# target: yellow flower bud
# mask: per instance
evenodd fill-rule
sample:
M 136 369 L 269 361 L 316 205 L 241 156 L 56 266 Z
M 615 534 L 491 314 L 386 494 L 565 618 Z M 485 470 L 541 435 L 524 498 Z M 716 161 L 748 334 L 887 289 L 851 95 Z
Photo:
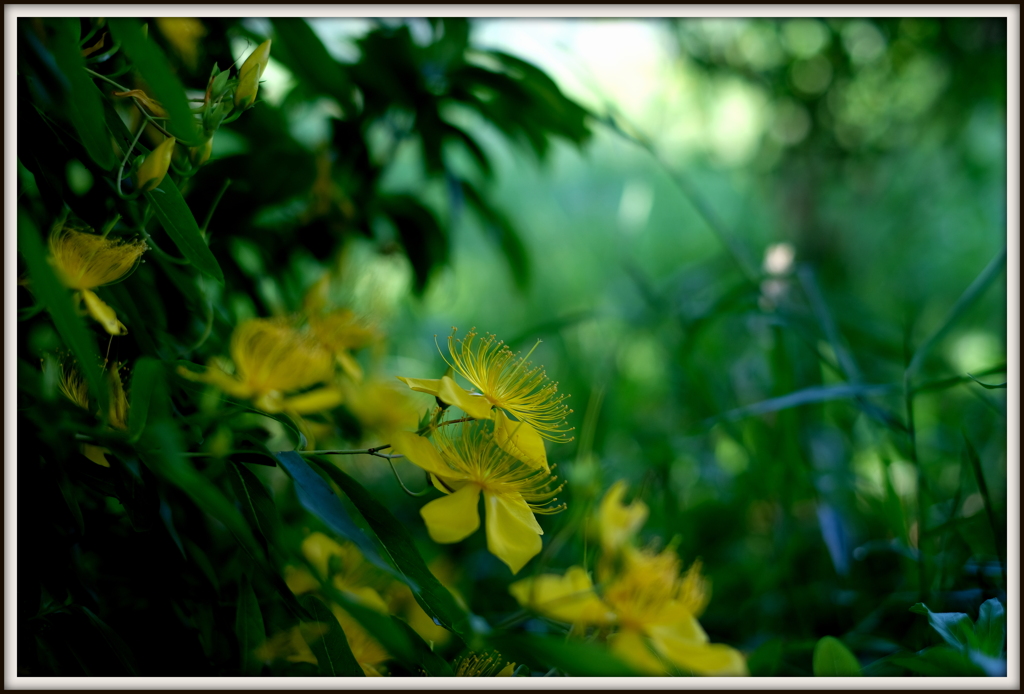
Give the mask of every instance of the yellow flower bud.
M 195 167 L 199 167 L 209 160 L 212 150 L 212 135 L 207 141 L 200 145 L 189 149 L 189 155 L 191 163 Z
M 136 175 L 136 186 L 141 191 L 147 191 L 156 188 L 162 181 L 168 170 L 176 141 L 174 137 L 166 139 L 159 145 L 145 158 Z
M 269 38 L 258 46 L 242 65 L 239 71 L 239 83 L 234 94 L 234 106 L 247 109 L 255 100 L 258 89 L 259 80 L 266 68 L 269 60 L 271 41 Z

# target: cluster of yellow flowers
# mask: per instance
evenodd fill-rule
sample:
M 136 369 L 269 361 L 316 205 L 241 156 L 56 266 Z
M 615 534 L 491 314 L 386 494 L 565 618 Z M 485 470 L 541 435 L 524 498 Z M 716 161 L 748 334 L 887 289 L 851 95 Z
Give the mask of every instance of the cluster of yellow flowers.
M 492 335 L 480 341 L 472 330 L 464 339 L 448 338 L 450 370 L 469 381 L 473 390 L 464 389 L 448 373 L 438 379 L 399 378 L 414 390 L 434 395 L 444 407 L 438 407 L 426 432 L 398 432 L 393 439 L 393 449 L 429 473 L 433 485 L 447 496 L 426 504 L 420 511 L 432 540 L 441 543 L 460 542 L 480 527 L 478 503 L 482 494 L 484 501 L 488 549 L 515 573 L 541 551 L 543 530 L 534 516 L 565 510 L 555 496 L 562 488 L 549 468 L 543 440 L 569 441 L 565 398 L 540 368 L 532 368 L 527 357 L 518 357 Z M 450 405 L 462 410 L 467 417 L 445 420 Z M 457 433 L 451 433 L 451 424 L 462 424 Z
M 710 600 L 708 581 L 701 575 L 699 562 L 695 562 L 684 575 L 680 575 L 680 560 L 671 546 L 659 552 L 634 546 L 633 540 L 646 519 L 649 510 L 640 500 L 624 506 L 625 483 L 620 481 L 609 490 L 601 503 L 597 517 L 602 551 L 597 567 L 598 584 L 594 584 L 586 569 L 576 565 L 563 574 L 544 574 L 513 583 L 509 590 L 519 603 L 548 618 L 569 623 L 578 634 L 593 629 L 598 639 L 607 642 L 612 651 L 640 671 L 653 675 L 679 673 L 701 675 L 735 676 L 748 674 L 743 654 L 726 645 L 712 644 L 697 620 Z

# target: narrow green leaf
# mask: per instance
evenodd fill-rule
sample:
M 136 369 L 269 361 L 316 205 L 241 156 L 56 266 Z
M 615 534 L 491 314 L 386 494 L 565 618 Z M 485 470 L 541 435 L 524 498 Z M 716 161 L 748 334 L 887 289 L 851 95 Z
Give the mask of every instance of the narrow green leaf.
M 57 63 L 67 79 L 70 87 L 70 92 L 65 106 L 67 114 L 79 136 L 82 143 L 95 163 L 105 170 L 113 168 L 116 162 L 105 123 L 101 98 L 96 86 L 85 71 L 85 63 L 78 46 L 81 24 L 77 17 L 53 18 L 47 21 L 56 29 L 54 39 L 51 43 Z
M 388 615 L 380 613 L 352 597 L 349 593 L 339 590 L 329 583 L 324 583 L 320 589 L 326 598 L 339 606 L 361 625 L 390 655 L 404 664 L 415 668 L 420 665 L 416 649 L 408 634 L 396 625 Z
M 982 653 L 988 656 L 997 657 L 1001 655 L 1005 643 L 1006 631 L 1006 615 L 1002 604 L 997 598 L 991 598 L 981 605 L 978 622 L 976 623 L 975 630 L 979 643 L 979 647 Z
M 319 598 L 309 595 L 302 598 L 301 604 L 310 614 L 316 622 L 327 627 L 326 631 L 308 642 L 318 661 L 318 671 L 321 676 L 338 677 L 362 677 L 366 675 L 353 655 L 342 628 L 329 608 Z
M 376 534 L 387 554 L 411 585 L 417 585 L 419 589 L 413 589 L 414 596 L 428 615 L 446 628 L 457 633 L 464 634 L 469 627 L 466 614 L 457 604 L 451 594 L 433 575 L 417 550 L 412 537 L 403 524 L 382 504 L 354 479 L 329 462 L 316 458 L 310 458 L 350 499 Z
M 335 532 L 354 543 L 370 562 L 392 575 L 407 582 L 407 578 L 382 558 L 373 542 L 362 529 L 355 524 L 338 497 L 323 478 L 307 463 L 299 453 L 292 451 L 282 451 L 275 454 L 282 467 L 294 481 L 297 495 L 302 506 L 319 518 Z M 415 585 L 409 585 L 415 590 Z
M 111 17 L 106 20 L 114 36 L 152 91 L 152 96 L 162 104 L 169 116 L 168 129 L 178 139 L 191 146 L 199 144 L 195 117 L 191 112 L 183 86 L 171 70 L 166 57 L 156 43 L 143 35 L 141 25 L 137 19 L 129 17 Z
M 554 667 L 571 676 L 612 677 L 636 676 L 640 674 L 604 647 L 594 643 L 530 634 L 508 634 L 497 636 L 491 636 L 487 640 L 491 647 L 499 652 L 508 660 L 528 664 L 535 669 Z
M 729 411 L 705 421 L 703 426 L 710 426 L 721 420 L 733 421 L 753 416 L 784 410 L 802 405 L 857 397 L 888 394 L 897 391 L 899 386 L 892 384 L 838 384 L 825 386 L 814 386 Z
M 223 284 L 224 280 L 223 273 L 202 235 L 190 209 L 170 176 L 166 176 L 157 189 L 144 193 L 145 197 L 152 205 L 157 218 L 167 233 L 185 257 L 201 271 Z
M 258 601 L 248 577 L 243 574 L 240 581 L 236 615 L 235 632 L 239 642 L 240 658 L 240 675 L 244 677 L 259 676 L 262 665 L 255 652 L 264 642 L 266 637 L 264 624 Z
M 815 646 L 813 654 L 813 675 L 819 677 L 845 677 L 862 676 L 860 665 L 856 658 L 842 642 L 832 636 L 827 636 L 820 639 Z
M 967 376 L 976 383 L 987 389 L 1005 389 L 1007 386 L 1007 382 L 1005 381 L 999 384 L 988 384 L 981 381 L 970 373 L 967 373 Z
M 978 642 L 973 623 L 967 614 L 961 613 L 934 613 L 923 603 L 917 603 L 910 608 L 911 612 L 927 616 L 930 625 L 942 638 L 949 645 L 961 651 L 965 651 L 968 647 L 977 648 Z
M 923 342 L 917 350 L 907 368 L 907 377 L 915 375 L 922 365 L 929 352 L 946 334 L 959 319 L 980 297 L 1000 274 L 1004 268 L 1006 257 L 1005 246 L 984 269 L 958 299 L 938 329 Z
M 77 367 L 83 374 L 88 384 L 90 394 L 95 397 L 105 418 L 109 405 L 109 388 L 100 366 L 100 359 L 95 346 L 95 339 L 74 309 L 70 292 L 59 282 L 53 269 L 46 259 L 46 253 L 38 231 L 25 211 L 18 208 L 18 248 L 25 260 L 32 283 L 31 290 L 49 311 L 56 327 L 65 343 L 71 350 L 77 361 Z
M 265 548 L 267 543 L 273 542 L 279 521 L 274 503 L 266 489 L 256 476 L 241 463 L 236 463 L 229 465 L 231 471 L 228 476 L 233 489 L 242 509 L 243 513 L 250 524 L 258 533 L 258 537 L 263 538 Z
M 154 391 L 160 385 L 161 392 L 166 392 L 163 362 L 149 357 L 143 357 L 136 361 L 133 371 L 130 392 L 130 402 L 129 433 L 132 441 L 137 441 L 141 436 L 145 427 Z

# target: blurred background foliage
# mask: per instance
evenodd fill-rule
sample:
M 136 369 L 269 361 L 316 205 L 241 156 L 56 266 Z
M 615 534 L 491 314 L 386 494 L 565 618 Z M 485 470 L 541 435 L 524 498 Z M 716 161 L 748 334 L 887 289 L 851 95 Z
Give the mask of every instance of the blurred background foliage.
M 215 133 L 211 161 L 179 185 L 224 275 L 223 285 L 172 259 L 174 245 L 157 233 L 146 265 L 103 295 L 131 332 L 113 342 L 110 358 L 138 366 L 140 358 L 201 363 L 227 352 L 232 328 L 247 318 L 294 313 L 325 270 L 337 274 L 330 295 L 387 337 L 358 356 L 369 378 L 440 376 L 445 366 L 434 343 L 456 327 L 494 333 L 518 350 L 543 340 L 533 356 L 571 397 L 576 441 L 547 451 L 567 480 L 568 512 L 544 519 L 545 549 L 524 572 L 556 571 L 587 561 L 593 507 L 610 484 L 621 478 L 652 508 L 643 538 L 675 545 L 684 562 L 701 557 L 715 595 L 702 621 L 713 640 L 744 650 L 754 675 L 812 675 L 812 649 L 823 635 L 841 638 L 868 674 L 997 674 L 999 666 L 905 658 L 942 641 L 911 605 L 972 615 L 989 598 L 1007 599 L 1006 530 L 1006 19 L 482 20 L 204 19 L 200 22 L 149 19 L 149 33 L 190 95 L 204 91 L 213 62 L 224 70 L 269 36 L 274 42 L 256 106 Z M 288 605 L 215 517 L 198 515 L 182 488 L 156 482 L 147 463 L 97 469 L 80 457 L 69 433 L 93 427 L 36 365 L 62 346 L 47 314 L 32 312 L 33 295 L 19 288 L 18 670 L 24 674 L 237 675 L 236 612 L 250 578 L 270 636 L 288 622 Z M 18 205 L 39 230 L 47 230 L 64 210 L 98 230 L 123 209 L 104 181 L 109 173 L 76 142 L 63 111 L 68 89 L 47 48 L 48 24 L 19 19 Z M 481 537 L 442 549 L 427 540 L 418 514 L 379 459 L 345 458 L 339 463 L 407 525 L 428 565 L 491 625 L 515 613 L 506 568 L 487 553 Z M 317 524 L 290 490 L 288 477 L 263 454 L 290 447 L 289 427 L 254 416 L 233 438 L 255 441 L 247 469 L 271 490 L 283 537 L 294 546 Z M 200 389 L 169 378 L 169 447 L 208 451 L 222 431 Z M 325 442 L 379 443 L 351 400 L 319 422 Z M 227 494 L 227 458 L 193 460 Z M 271 674 L 317 674 L 315 665 L 276 662 Z M 125 57 L 115 51 L 92 68 L 113 75 Z M 527 632 L 551 628 L 532 619 Z

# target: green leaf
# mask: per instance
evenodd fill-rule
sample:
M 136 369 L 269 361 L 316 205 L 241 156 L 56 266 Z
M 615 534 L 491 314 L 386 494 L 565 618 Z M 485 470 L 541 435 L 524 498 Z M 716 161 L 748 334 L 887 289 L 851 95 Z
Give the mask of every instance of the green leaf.
M 417 550 L 412 537 L 404 525 L 382 504 L 354 479 L 329 462 L 315 458 L 310 459 L 344 492 L 360 512 L 380 541 L 385 551 L 409 583 L 418 587 L 413 589 L 413 595 L 427 614 L 443 627 L 463 635 L 468 630 L 468 620 L 466 614 L 457 604 L 451 594 L 433 575 Z
M 721 420 L 733 421 L 749 417 L 783 410 L 807 404 L 859 397 L 888 394 L 897 391 L 899 386 L 895 384 L 837 384 L 824 386 L 814 386 L 746 406 L 734 409 L 705 421 L 703 426 L 710 426 Z
M 527 288 L 532 272 L 531 263 L 526 249 L 516 229 L 506 215 L 491 206 L 469 182 L 461 182 L 463 192 L 470 205 L 482 219 L 485 228 L 490 232 L 489 236 L 496 242 L 509 265 L 517 288 L 522 292 Z
M 166 57 L 156 43 L 143 35 L 141 25 L 137 19 L 128 17 L 111 17 L 106 20 L 113 35 L 147 84 L 152 91 L 152 96 L 161 103 L 170 118 L 168 129 L 175 137 L 191 147 L 200 144 L 195 118 L 190 109 L 184 89 L 181 83 L 171 70 Z
M 77 366 L 87 381 L 90 393 L 98 402 L 103 419 L 107 417 L 109 402 L 109 387 L 100 367 L 100 359 L 95 346 L 95 339 L 74 309 L 70 293 L 58 280 L 54 271 L 46 259 L 46 253 L 38 231 L 25 211 L 18 208 L 18 248 L 25 260 L 32 283 L 31 288 L 36 297 L 46 306 L 60 335 L 77 360 Z
M 910 608 L 911 612 L 927 616 L 930 625 L 943 639 L 949 645 L 959 650 L 963 651 L 970 647 L 977 648 L 978 640 L 975 634 L 974 626 L 969 616 L 963 613 L 933 613 L 924 603 L 918 603 Z
M 1005 265 L 1006 257 L 1005 246 L 982 271 L 958 299 L 938 329 L 933 333 L 920 345 L 907 368 L 907 375 L 911 376 L 917 373 L 929 352 L 946 334 L 950 329 L 960 318 L 980 297 L 1001 273 Z
M 981 677 L 986 674 L 979 666 L 971 662 L 966 654 L 948 646 L 943 645 L 923 650 L 917 653 L 900 653 L 887 657 L 887 661 L 903 667 L 915 673 L 926 676 L 948 676 Z
M 295 74 L 302 75 L 309 89 L 315 92 L 334 97 L 347 112 L 351 106 L 351 94 L 352 88 L 338 62 L 332 57 L 316 34 L 304 19 L 298 18 L 278 17 L 271 20 L 274 26 L 276 40 L 281 43 L 286 64 Z
M 987 389 L 1005 389 L 1007 386 L 1007 382 L 1005 381 L 999 384 L 988 384 L 981 381 L 970 373 L 967 373 L 967 376 L 976 383 Z
M 321 476 L 314 471 L 298 452 L 291 451 L 282 451 L 275 454 L 282 467 L 294 481 L 297 495 L 302 506 L 319 518 L 335 532 L 354 543 L 369 561 L 390 574 L 408 582 L 406 578 L 382 558 L 372 540 L 353 521 L 338 497 Z M 417 586 L 410 585 L 415 591 Z
M 342 628 L 329 608 L 318 598 L 310 595 L 302 598 L 301 604 L 308 611 L 315 621 L 327 627 L 326 631 L 308 643 L 317 658 L 318 664 L 318 671 L 321 676 L 340 677 L 362 677 L 366 675 L 353 655 Z
M 406 637 L 414 652 L 413 657 L 414 662 L 423 669 L 427 676 L 436 677 L 453 677 L 454 673 L 449 663 L 434 653 L 420 635 L 407 623 L 395 616 L 391 616 L 390 620 L 395 628 Z
M 412 196 L 406 195 L 388 195 L 379 197 L 382 212 L 388 217 L 394 225 L 414 271 L 414 292 L 422 295 L 433 269 L 448 261 L 448 241 L 445 233 L 432 212 Z
M 92 80 L 85 71 L 85 62 L 77 45 L 81 27 L 79 18 L 74 17 L 54 18 L 47 21 L 56 29 L 51 45 L 57 64 L 68 80 L 70 91 L 65 106 L 67 114 L 91 158 L 103 169 L 110 170 L 116 163 L 105 122 L 100 94 Z
M 228 466 L 231 471 L 227 475 L 244 514 L 252 527 L 256 529 L 263 540 L 264 547 L 275 538 L 277 527 L 279 523 L 275 505 L 266 489 L 256 476 L 241 463 L 235 463 Z
M 264 624 L 258 601 L 248 577 L 243 574 L 240 581 L 236 615 L 235 632 L 239 642 L 240 658 L 240 675 L 244 677 L 258 676 L 262 668 L 262 664 L 254 652 L 264 643 L 266 638 Z
M 189 461 L 180 455 L 180 441 L 177 430 L 168 421 L 152 422 L 146 431 L 138 450 L 141 458 L 156 474 L 184 491 L 201 509 L 221 522 L 251 556 L 261 565 L 266 564 L 263 552 L 241 513 L 215 485 L 195 469 Z
M 846 677 L 861 676 L 860 664 L 856 658 L 842 642 L 832 636 L 825 636 L 819 640 L 815 646 L 813 654 L 813 675 L 819 677 Z
M 1001 655 L 1005 643 L 1006 629 L 1006 615 L 1002 604 L 997 598 L 991 598 L 981 605 L 978 621 L 975 626 L 975 632 L 978 638 L 979 649 L 984 655 L 996 657 Z
M 367 606 L 346 592 L 339 590 L 329 583 L 321 584 L 321 592 L 331 601 L 339 606 L 360 624 L 390 655 L 406 665 L 415 668 L 421 664 L 417 655 L 418 651 L 408 633 L 393 622 L 391 617 Z M 423 648 L 428 648 L 416 634 L 412 632 L 421 643 Z
M 193 215 L 170 176 L 166 176 L 158 188 L 144 193 L 145 197 L 152 205 L 157 218 L 167 233 L 185 257 L 197 268 L 223 285 L 224 279 L 223 273 L 201 233 Z
M 749 656 L 747 662 L 751 676 L 774 676 L 782 659 L 783 651 L 783 642 L 781 638 L 773 638 L 758 646 Z
M 141 357 L 135 364 L 132 374 L 130 393 L 129 435 L 132 441 L 138 441 L 144 431 L 154 391 L 159 387 L 166 394 L 166 383 L 163 372 L 164 368 L 163 362 L 149 357 Z
M 491 647 L 503 655 L 507 660 L 529 664 L 536 669 L 545 668 L 556 668 L 571 676 L 608 677 L 619 677 L 636 676 L 640 674 L 604 647 L 594 643 L 530 634 L 508 634 L 499 636 L 491 636 L 487 640 Z

